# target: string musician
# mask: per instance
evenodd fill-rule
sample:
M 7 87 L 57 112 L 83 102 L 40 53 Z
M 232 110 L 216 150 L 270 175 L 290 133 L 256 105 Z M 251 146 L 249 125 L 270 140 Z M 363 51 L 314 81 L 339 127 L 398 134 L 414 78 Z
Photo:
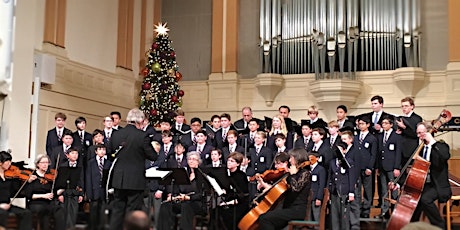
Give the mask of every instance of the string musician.
M 50 217 L 54 216 L 54 229 L 65 229 L 65 224 L 64 220 L 65 218 L 63 209 L 54 203 L 55 197 L 52 191 L 53 184 L 56 175 L 49 172 L 50 159 L 46 154 L 41 154 L 36 157 L 35 164 L 36 169 L 29 179 L 27 187 L 25 191 L 27 200 L 27 206 L 30 211 L 38 216 L 39 218 L 40 229 L 50 229 Z
M 187 154 L 187 165 L 186 169 L 191 183 L 190 185 L 178 185 L 173 188 L 170 186 L 166 186 L 166 192 L 167 194 L 165 199 L 161 205 L 157 227 L 160 230 L 170 230 L 174 223 L 177 212 L 181 214 L 180 223 L 180 229 L 187 230 L 193 228 L 193 219 L 195 215 L 205 215 L 202 199 L 202 192 L 208 188 L 202 173 L 198 168 L 201 162 L 201 157 L 199 152 L 193 151 L 188 153 Z
M 32 219 L 30 210 L 25 209 L 12 205 L 10 201 L 11 195 L 15 193 L 13 193 L 13 182 L 12 178 L 15 178 L 9 176 L 9 172 L 7 171 L 11 166 L 12 157 L 11 154 L 5 151 L 1 151 L 0 154 L 0 228 L 2 227 L 6 228 L 7 220 L 9 213 L 13 213 L 19 218 L 18 223 L 19 223 L 18 230 L 28 230 L 32 229 Z
M 288 190 L 284 193 L 286 193 L 282 208 L 278 208 L 261 215 L 259 218 L 260 229 L 281 229 L 285 227 L 290 220 L 300 220 L 305 218 L 306 214 L 306 210 L 311 183 L 311 177 L 310 170 L 301 166 L 308 161 L 307 153 L 305 149 L 301 148 L 296 148 L 289 151 L 289 161 L 291 165 L 288 170 L 289 174 L 286 180 L 288 184 Z
M 449 145 L 442 141 L 436 141 L 431 133 L 432 127 L 431 123 L 427 122 L 421 122 L 417 124 L 416 132 L 418 137 L 424 144 L 422 151 L 420 151 L 420 156 L 431 163 L 419 202 L 412 216 L 411 222 L 415 222 L 420 220 L 422 211 L 429 220 L 431 224 L 439 227 L 442 229 L 446 229 L 446 225 L 444 220 L 441 216 L 435 203 L 436 200 L 441 203 L 445 203 L 451 197 L 452 193 L 448 178 L 448 160 L 451 158 Z M 395 186 L 394 182 L 389 182 L 389 189 L 396 189 L 400 187 L 400 185 Z M 398 181 L 405 181 L 405 178 Z

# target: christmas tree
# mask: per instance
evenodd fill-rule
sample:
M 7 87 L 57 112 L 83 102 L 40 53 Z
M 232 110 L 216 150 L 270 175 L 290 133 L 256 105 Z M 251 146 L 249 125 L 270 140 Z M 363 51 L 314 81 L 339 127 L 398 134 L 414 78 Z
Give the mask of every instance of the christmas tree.
M 144 113 L 149 115 L 150 124 L 154 126 L 158 125 L 163 120 L 173 120 L 175 112 L 182 104 L 182 98 L 184 95 L 184 91 L 180 89 L 178 82 L 182 79 L 182 75 L 178 70 L 178 66 L 176 62 L 176 55 L 171 45 L 172 41 L 169 39 L 168 32 L 169 30 L 166 26 L 166 24 L 159 23 L 155 28 L 156 36 L 148 52 L 146 52 L 147 61 L 146 66 L 142 71 L 142 75 L 145 77 L 143 81 L 142 88 L 140 92 L 140 108 Z

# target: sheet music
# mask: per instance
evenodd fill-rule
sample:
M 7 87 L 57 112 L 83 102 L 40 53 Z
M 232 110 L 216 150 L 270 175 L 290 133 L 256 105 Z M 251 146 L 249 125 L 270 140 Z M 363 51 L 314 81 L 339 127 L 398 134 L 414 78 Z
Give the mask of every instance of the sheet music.
M 153 167 L 148 169 L 145 172 L 145 176 L 148 178 L 158 178 L 163 179 L 171 173 L 173 171 L 165 171 L 157 170 L 157 168 Z
M 219 196 L 223 195 L 225 193 L 223 189 L 222 189 L 214 178 L 208 175 L 206 175 L 206 177 L 215 191 Z

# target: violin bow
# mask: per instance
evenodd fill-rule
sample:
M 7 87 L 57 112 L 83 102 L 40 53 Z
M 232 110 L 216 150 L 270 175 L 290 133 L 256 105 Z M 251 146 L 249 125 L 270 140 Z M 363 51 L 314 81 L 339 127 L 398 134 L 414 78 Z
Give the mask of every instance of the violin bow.
M 17 197 L 26 184 L 27 184 L 28 180 L 30 177 L 36 170 L 37 169 L 34 169 L 31 174 L 30 174 L 28 179 L 24 181 L 18 190 L 15 194 L 11 199 L 9 205 L 11 205 Z
M 56 166 L 55 173 L 51 189 L 51 193 L 53 193 L 55 185 L 56 178 L 58 173 L 59 163 L 60 158 L 60 154 L 59 153 L 56 161 Z

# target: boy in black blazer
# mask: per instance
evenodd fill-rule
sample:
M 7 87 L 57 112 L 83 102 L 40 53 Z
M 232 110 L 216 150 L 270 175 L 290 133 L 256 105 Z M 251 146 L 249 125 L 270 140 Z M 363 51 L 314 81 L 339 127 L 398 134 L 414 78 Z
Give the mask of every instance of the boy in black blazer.
M 111 166 L 112 162 L 106 158 L 106 146 L 102 144 L 98 144 L 95 148 L 96 156 L 89 160 L 86 170 L 86 181 L 85 179 L 86 196 L 90 203 L 90 216 L 89 229 L 101 229 L 104 223 L 103 221 L 103 210 L 102 210 L 104 202 L 106 202 L 106 188 L 107 178 L 106 176 Z
M 400 175 L 402 152 L 402 138 L 393 128 L 393 119 L 389 117 L 384 117 L 381 122 L 383 131 L 378 137 L 379 145 L 379 154 L 377 160 L 378 170 L 380 177 L 380 185 L 382 190 L 381 197 L 385 197 L 388 190 L 388 183 L 392 181 Z M 388 218 L 389 216 L 388 212 L 389 208 L 389 201 L 384 201 L 381 206 L 381 214 L 377 217 L 384 218 Z M 397 191 L 393 191 L 391 195 L 393 199 L 397 199 L 398 195 Z

